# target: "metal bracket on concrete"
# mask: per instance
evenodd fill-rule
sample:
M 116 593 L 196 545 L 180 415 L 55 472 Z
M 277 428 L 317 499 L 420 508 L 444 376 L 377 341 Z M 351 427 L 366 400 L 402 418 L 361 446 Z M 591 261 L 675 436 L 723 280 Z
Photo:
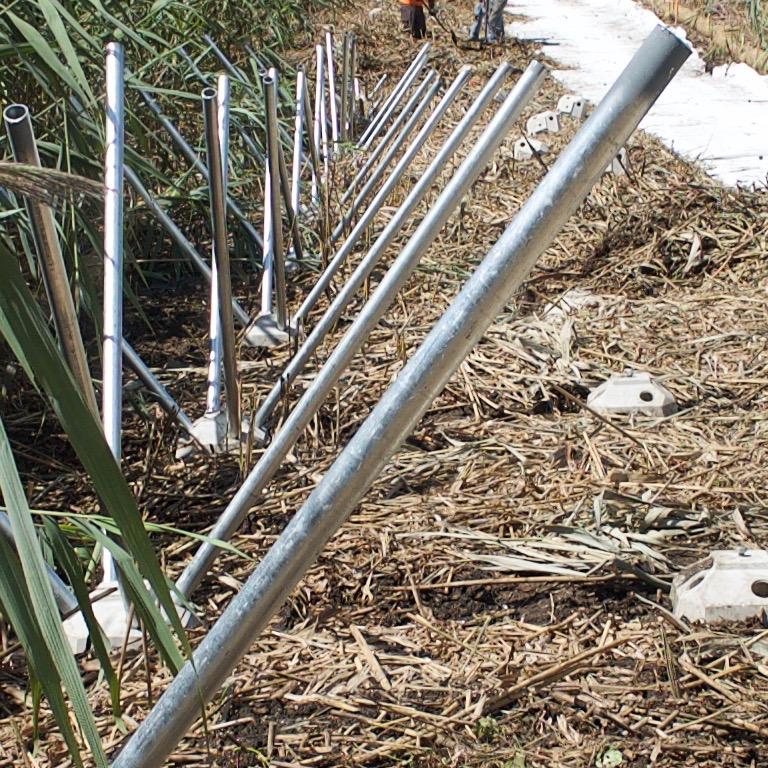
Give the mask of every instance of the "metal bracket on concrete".
M 764 618 L 768 613 L 768 550 L 749 550 L 742 548 L 738 550 L 720 550 L 712 552 L 711 556 L 698 567 L 694 567 L 675 577 L 670 595 L 675 616 L 693 621 L 740 621 L 756 618 Z
M 586 103 L 584 99 L 578 96 L 571 94 L 564 94 L 558 101 L 556 110 L 558 115 L 567 115 L 575 119 L 581 120 L 586 116 Z
M 622 147 L 610 164 L 606 169 L 605 173 L 611 173 L 617 176 L 626 175 L 628 164 L 627 166 L 628 158 L 626 148 Z
M 601 413 L 626 414 L 639 414 L 654 417 L 665 416 L 677 412 L 677 406 L 673 395 L 647 373 L 633 371 L 628 368 L 624 375 L 614 376 L 591 391 L 586 404 L 594 410 Z
M 249 441 L 253 445 L 262 445 L 266 439 L 266 434 L 262 429 L 255 427 L 251 428 L 250 422 L 246 419 L 242 420 L 239 437 L 230 435 L 228 427 L 228 416 L 226 410 L 213 413 L 207 413 L 193 422 L 193 430 L 189 440 L 180 440 L 175 454 L 177 459 L 183 459 L 202 451 L 207 450 L 212 453 L 230 453 L 238 451 L 241 445 L 247 445 Z
M 526 127 L 526 133 L 531 136 L 544 132 L 555 133 L 559 132 L 560 128 L 558 116 L 554 111 L 548 110 L 532 116 L 527 120 Z
M 249 329 L 249 336 L 252 346 L 272 348 L 286 344 L 290 341 L 290 334 L 288 328 L 281 329 L 278 324 L 274 313 L 265 313 L 258 316 Z
M 523 137 L 515 142 L 513 153 L 515 161 L 527 161 L 532 159 L 535 153 L 540 155 L 545 154 L 549 151 L 549 147 L 542 142 L 532 138 Z
M 141 642 L 142 634 L 136 622 L 128 629 L 127 619 L 130 614 L 116 581 L 113 585 L 102 585 L 89 595 L 93 612 L 111 648 L 121 648 L 127 637 L 127 648 L 134 648 Z M 73 654 L 83 654 L 88 648 L 89 632 L 83 614 L 79 611 L 63 621 L 63 629 L 71 650 Z

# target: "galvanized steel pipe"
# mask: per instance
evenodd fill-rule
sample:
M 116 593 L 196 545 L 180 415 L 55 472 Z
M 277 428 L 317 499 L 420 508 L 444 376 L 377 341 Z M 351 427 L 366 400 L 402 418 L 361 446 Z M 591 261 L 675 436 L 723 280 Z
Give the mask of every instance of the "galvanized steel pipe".
M 373 294 L 315 377 L 212 530 L 210 538 L 227 541 L 244 519 L 254 498 L 266 485 L 280 466 L 284 458 L 384 314 L 417 265 L 421 257 L 438 235 L 442 227 L 481 172 L 539 86 L 546 72 L 545 67 L 534 61 L 523 75 L 424 218 Z M 220 550 L 206 541 L 200 547 L 180 578 L 177 587 L 185 596 L 207 572 Z M 351 298 L 349 285 L 360 286 L 360 266 L 345 288 L 344 302 Z M 312 344 L 317 345 L 321 336 L 313 334 Z M 325 334 L 329 328 L 325 324 L 319 333 Z M 338 304 L 333 307 L 333 314 L 340 311 Z
M 336 242 L 352 222 L 355 216 L 368 197 L 386 173 L 390 164 L 406 142 L 411 140 L 416 126 L 428 108 L 442 86 L 439 80 L 435 80 L 423 98 L 415 108 L 384 156 L 370 174 L 348 209 L 342 216 L 332 233 L 331 238 L 332 242 Z M 397 170 L 393 169 L 387 179 L 389 182 L 395 175 Z M 436 113 L 433 109 L 430 118 Z M 399 181 L 399 176 L 395 179 Z
M 199 714 L 200 698 L 210 699 L 320 553 L 436 397 L 575 210 L 690 53 L 690 49 L 667 29 L 657 27 L 510 225 L 379 402 L 194 653 L 194 660 L 187 662 L 113 764 L 113 768 L 142 768 L 161 764 Z
M 420 71 L 426 63 L 431 44 L 425 42 L 398 82 L 383 102 L 379 110 L 371 115 L 371 121 L 356 144 L 358 148 L 367 148 L 369 139 L 379 132 L 399 101 L 410 86 Z
M 478 95 L 398 209 L 382 231 L 364 259 L 365 263 L 375 263 L 394 240 L 400 230 L 473 126 L 496 94 L 511 70 L 510 65 L 503 61 Z M 291 322 L 296 327 L 305 320 L 320 298 L 330 285 L 333 277 L 352 252 L 358 240 L 398 182 L 399 178 L 420 148 L 434 126 L 431 119 L 424 125 L 432 125 L 427 131 L 422 129 L 404 155 L 406 162 L 400 161 L 387 181 L 365 211 L 300 306 Z M 266 403 L 259 412 L 262 416 Z M 271 392 L 268 401 L 274 396 Z
M 327 79 L 330 109 L 331 132 L 334 152 L 337 151 L 339 139 L 339 125 L 337 109 L 334 52 L 333 35 L 331 31 L 326 31 L 325 36 L 326 47 L 327 75 Z
M 305 91 L 306 77 L 303 68 L 297 71 L 296 84 L 294 135 L 291 175 L 291 203 L 295 217 L 300 215 L 300 181 L 304 156 L 303 149 L 304 122 L 305 116 Z
M 224 377 L 227 397 L 228 430 L 230 435 L 239 439 L 241 427 L 240 418 L 239 387 L 237 377 L 236 351 L 232 305 L 231 280 L 226 213 L 225 171 L 222 159 L 226 154 L 226 136 L 220 133 L 217 91 L 207 87 L 202 93 L 209 178 L 209 192 L 213 237 L 213 256 L 215 260 L 218 285 L 218 296 Z
M 124 111 L 124 51 L 121 43 L 111 42 L 106 47 L 106 108 L 105 163 L 103 312 L 102 345 L 102 421 L 106 441 L 118 465 L 121 458 L 122 371 L 123 247 Z M 105 547 L 102 552 L 102 583 L 117 582 L 118 576 L 114 558 Z
M 141 97 L 187 160 L 210 186 L 209 168 L 200 159 L 195 151 L 187 142 L 178 130 L 162 111 L 156 100 L 147 92 L 143 90 L 138 90 Z M 262 239 L 239 206 L 231 197 L 227 196 L 226 201 L 226 207 L 239 221 L 247 236 L 260 251 L 263 247 Z
M 422 101 L 428 99 L 433 83 L 439 82 L 438 73 L 433 69 L 428 72 L 424 79 L 416 89 L 391 125 L 374 150 L 368 157 L 342 195 L 340 201 L 342 205 L 349 200 L 363 179 L 367 178 L 371 168 L 377 163 L 384 151 L 401 128 L 410 115 Z
M 264 194 L 270 194 L 272 225 L 274 283 L 276 302 L 275 320 L 279 330 L 285 330 L 287 320 L 286 293 L 281 198 L 279 185 L 281 181 L 279 153 L 280 149 L 277 125 L 277 70 L 272 68 L 262 77 L 265 103 L 265 123 L 267 158 L 270 174 L 270 187 Z

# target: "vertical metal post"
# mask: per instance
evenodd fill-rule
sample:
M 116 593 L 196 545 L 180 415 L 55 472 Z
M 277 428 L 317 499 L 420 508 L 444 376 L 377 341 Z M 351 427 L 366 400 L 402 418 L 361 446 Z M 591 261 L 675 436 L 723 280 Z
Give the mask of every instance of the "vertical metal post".
M 213 255 L 215 260 L 218 283 L 218 296 L 224 376 L 227 398 L 228 431 L 231 437 L 239 438 L 241 430 L 239 392 L 237 376 L 236 351 L 234 332 L 228 238 L 226 216 L 226 197 L 225 186 L 226 180 L 223 159 L 226 155 L 227 140 L 219 128 L 219 113 L 216 90 L 207 87 L 202 93 L 204 113 L 208 168 L 210 172 L 209 189 L 213 235 Z M 219 86 L 224 85 L 220 76 Z
M 666 29 L 655 29 L 601 103 L 553 167 L 376 406 L 196 650 L 115 761 L 112 768 L 137 768 L 161 764 L 199 714 L 200 699 L 210 699 L 341 525 L 479 339 L 577 207 L 584 200 L 596 180 L 688 56 L 691 50 Z
M 350 72 L 349 76 L 350 98 L 349 116 L 348 139 L 352 139 L 356 131 L 357 116 L 359 93 L 359 83 L 357 77 L 357 49 L 356 36 L 350 33 L 350 64 L 349 68 Z
M 303 149 L 303 144 L 305 109 L 305 103 L 304 98 L 305 94 L 306 78 L 304 70 L 300 68 L 297 73 L 296 86 L 294 133 L 291 180 L 291 203 L 294 214 L 297 218 L 300 214 L 300 180 L 304 156 Z
M 274 252 L 275 248 L 273 235 L 272 188 L 273 183 L 271 175 L 270 162 L 265 162 L 264 185 L 264 218 L 263 237 L 264 241 L 263 258 L 263 267 L 261 287 L 261 315 L 271 315 L 273 308 L 273 290 L 275 278 L 274 259 Z
M 337 105 L 333 34 L 329 29 L 325 34 L 326 48 L 328 93 L 329 97 L 330 109 L 331 131 L 334 153 L 337 152 L 339 139 L 339 125 Z
M 58 342 L 84 400 L 98 420 L 99 411 L 67 274 L 51 207 L 31 198 L 25 198 L 25 205 L 29 219 L 40 267 L 53 317 Z M 11 104 L 4 111 L 4 119 L 15 162 L 40 167 L 41 165 L 28 108 L 21 104 Z
M 211 269 L 173 220 L 151 195 L 137 174 L 127 163 L 124 167 L 125 178 L 142 200 L 173 241 L 188 258 L 193 265 L 209 285 L 211 281 Z M 234 315 L 244 328 L 248 328 L 252 322 L 251 318 L 233 297 L 232 305 Z
M 103 338 L 102 347 L 103 376 L 102 391 L 102 415 L 105 438 L 118 465 L 121 458 L 122 370 L 123 242 L 124 88 L 124 50 L 120 43 L 110 42 L 106 50 L 106 146 L 105 169 L 104 242 Z M 102 583 L 117 582 L 117 571 L 111 553 L 104 547 L 102 556 L 103 578 Z
M 275 319 L 279 330 L 285 330 L 287 318 L 285 274 L 282 225 L 282 212 L 280 190 L 280 167 L 279 154 L 280 150 L 277 123 L 277 110 L 278 74 L 276 68 L 271 68 L 263 78 L 263 84 L 265 104 L 265 124 L 267 159 L 270 175 L 270 187 L 265 193 L 270 194 L 272 225 L 274 282 L 276 303 Z
M 340 135 L 341 141 L 346 142 L 348 138 L 348 130 L 349 124 L 348 120 L 350 103 L 349 99 L 350 89 L 350 73 L 351 59 L 350 34 L 346 31 L 343 36 L 342 51 L 342 69 L 341 88 L 340 111 Z
M 321 152 L 324 168 L 323 184 L 328 184 L 329 162 L 329 154 L 325 105 L 324 64 L 324 49 L 319 43 L 316 47 L 316 77 L 314 111 L 314 133 L 315 143 Z M 318 193 L 316 184 L 312 192 L 314 201 Z
M 255 495 L 263 489 L 280 466 L 282 461 L 382 317 L 418 264 L 419 260 L 436 238 L 453 211 L 487 164 L 526 105 L 538 89 L 547 70 L 537 61 L 529 66 L 417 228 L 370 298 L 306 390 L 211 532 L 211 539 L 228 540 L 240 525 Z M 176 585 L 184 595 L 193 582 L 193 574 L 198 581 L 207 571 L 218 553 L 216 546 L 206 542 L 200 547 Z M 349 301 L 353 292 L 374 266 L 367 257 L 342 290 L 344 303 Z M 316 346 L 329 328 L 324 319 L 313 331 L 311 344 Z M 332 313 L 337 319 L 344 304 L 334 299 Z

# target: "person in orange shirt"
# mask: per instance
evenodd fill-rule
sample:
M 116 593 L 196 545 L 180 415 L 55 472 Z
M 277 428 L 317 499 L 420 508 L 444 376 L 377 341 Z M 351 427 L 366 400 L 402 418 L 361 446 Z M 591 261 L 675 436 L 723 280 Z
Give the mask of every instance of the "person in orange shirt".
M 424 10 L 425 3 L 431 12 L 434 8 L 434 0 L 400 0 L 400 8 L 403 31 L 409 32 L 414 39 L 420 39 L 426 37 L 426 20 Z

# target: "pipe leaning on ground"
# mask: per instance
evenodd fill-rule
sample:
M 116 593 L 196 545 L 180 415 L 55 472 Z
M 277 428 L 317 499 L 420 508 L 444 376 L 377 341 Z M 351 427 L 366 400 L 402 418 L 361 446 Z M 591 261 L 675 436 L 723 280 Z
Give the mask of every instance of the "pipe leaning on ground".
M 432 68 L 413 93 L 374 150 L 368 157 L 353 179 L 348 185 L 340 201 L 343 206 L 354 193 L 358 186 L 368 175 L 371 169 L 411 114 L 424 99 L 435 81 L 439 81 L 438 73 Z
M 142 768 L 147 765 L 160 766 L 199 714 L 200 698 L 210 699 L 332 537 L 476 343 L 583 200 L 617 152 L 690 54 L 690 49 L 667 29 L 657 27 L 639 50 L 604 99 L 565 150 L 418 349 L 239 592 L 157 703 L 113 764 L 113 768 Z
M 50 206 L 26 196 L 24 201 L 31 227 L 34 242 L 60 348 L 84 399 L 94 416 L 98 419 L 99 411 L 73 299 L 57 233 L 53 212 Z M 40 167 L 41 165 L 28 107 L 21 104 L 11 104 L 4 111 L 4 119 L 12 152 L 15 162 Z
M 356 290 L 397 235 L 436 179 L 500 88 L 511 70 L 510 64 L 503 62 L 488 81 L 428 166 L 382 231 L 365 257 L 332 304 L 335 308 L 344 295 Z M 390 176 L 372 201 L 303 302 L 292 321 L 292 325 L 297 326 L 304 321 L 330 284 L 333 277 L 352 251 L 357 241 L 395 187 L 439 120 L 444 103 L 445 96 L 394 169 Z M 297 362 L 311 343 L 309 337 L 283 374 L 281 382 L 275 386 L 257 414 L 257 420 L 264 422 L 278 402 L 283 387 L 295 378 L 296 365 L 300 367 L 307 361 Z M 314 338 L 320 327 L 331 313 L 330 307 L 313 329 L 310 338 Z
M 224 376 L 227 397 L 228 433 L 239 440 L 241 430 L 239 392 L 237 377 L 236 350 L 234 332 L 228 238 L 226 216 L 226 203 L 225 178 L 222 157 L 225 153 L 226 137 L 219 133 L 217 91 L 207 87 L 202 93 L 209 177 L 209 190 L 213 235 L 213 255 L 216 262 L 221 336 Z
M 359 210 L 386 172 L 390 164 L 402 147 L 413 135 L 416 126 L 440 89 L 441 81 L 437 78 L 413 111 L 384 156 L 365 182 L 348 209 L 342 216 L 331 235 L 331 241 L 335 243 L 350 225 Z M 393 169 L 389 178 L 396 173 Z
M 139 94 L 147 106 L 168 134 L 187 160 L 204 179 L 210 185 L 209 169 L 200 159 L 195 151 L 188 143 L 170 120 L 162 111 L 156 100 L 147 92 L 139 89 Z M 250 240 L 260 251 L 263 247 L 262 239 L 239 206 L 231 197 L 226 196 L 226 207 L 237 219 Z
M 384 100 L 377 112 L 371 116 L 371 121 L 356 144 L 356 148 L 367 148 L 375 135 L 379 132 L 399 101 L 410 86 L 420 71 L 426 63 L 431 44 L 426 42 L 421 48 L 392 90 Z
M 546 68 L 534 61 L 519 80 L 454 175 L 444 188 L 380 283 L 378 287 L 319 371 L 233 499 L 215 525 L 210 535 L 211 539 L 228 541 L 244 519 L 256 494 L 263 490 L 303 431 L 380 320 L 418 264 L 419 260 L 436 238 L 453 211 L 487 164 L 543 80 Z M 178 590 L 188 597 L 210 568 L 221 550 L 208 541 L 201 545 L 177 582 Z
M 134 170 L 126 164 L 124 170 L 126 179 L 173 241 L 188 258 L 193 265 L 210 286 L 211 280 L 211 269 L 167 212 L 157 203 Z M 247 329 L 254 322 L 238 302 L 233 297 L 232 306 L 234 315 L 243 327 Z

